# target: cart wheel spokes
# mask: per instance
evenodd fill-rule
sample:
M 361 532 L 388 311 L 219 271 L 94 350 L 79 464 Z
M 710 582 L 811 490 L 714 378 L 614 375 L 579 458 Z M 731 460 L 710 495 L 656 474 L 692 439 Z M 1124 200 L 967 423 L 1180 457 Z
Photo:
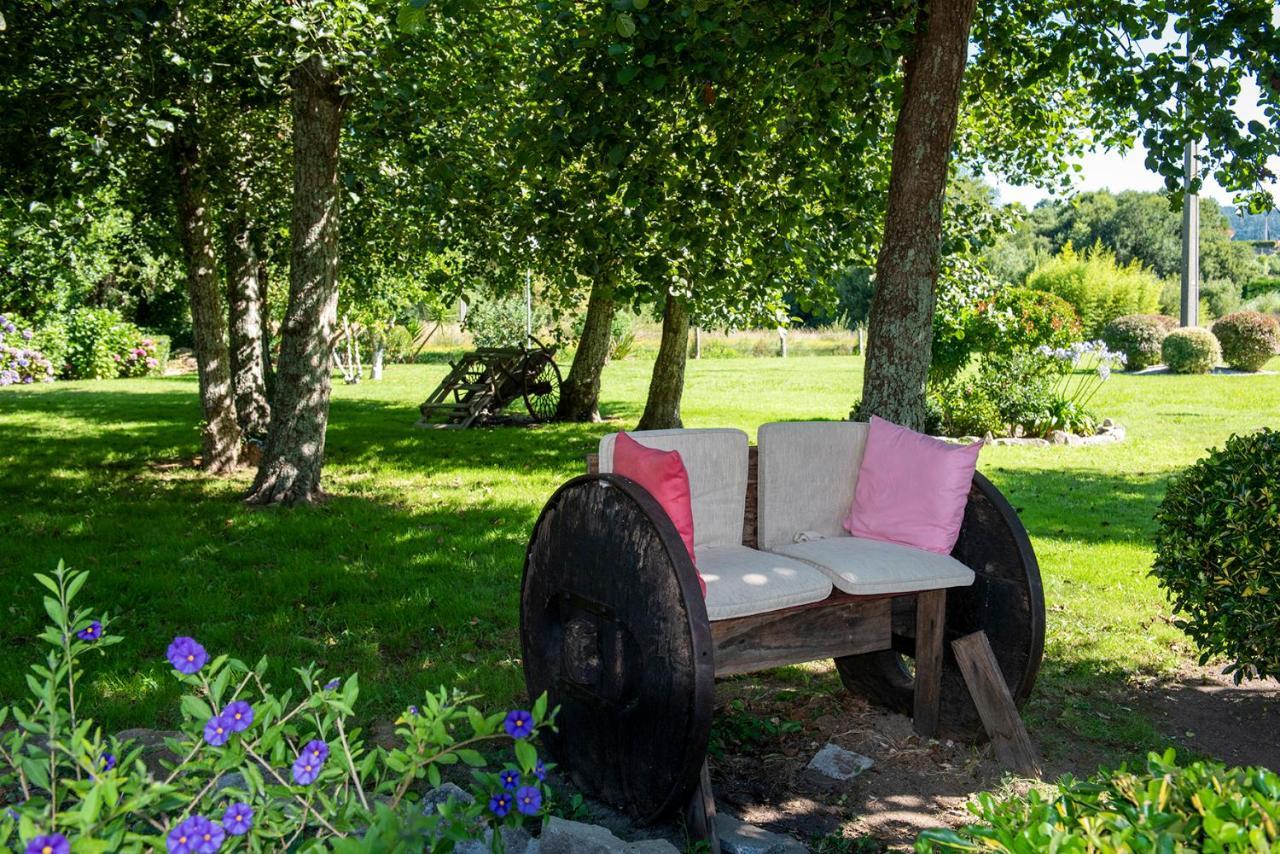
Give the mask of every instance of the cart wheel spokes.
M 528 355 L 524 370 L 523 395 L 528 411 L 533 418 L 539 421 L 547 421 L 553 418 L 558 408 L 562 379 L 559 369 L 551 355 L 544 350 L 532 352 Z

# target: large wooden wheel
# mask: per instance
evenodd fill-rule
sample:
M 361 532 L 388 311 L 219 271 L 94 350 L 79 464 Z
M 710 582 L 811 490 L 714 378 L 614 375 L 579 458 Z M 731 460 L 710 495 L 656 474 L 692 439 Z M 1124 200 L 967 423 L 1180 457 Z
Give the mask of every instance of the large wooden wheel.
M 686 805 L 697 783 L 708 743 L 714 699 L 714 670 L 710 629 L 694 566 L 674 525 L 651 496 L 627 478 L 609 474 L 580 476 L 561 487 L 544 507 L 528 547 L 521 591 L 521 636 L 525 678 L 530 697 L 548 693 L 550 707 L 560 707 L 557 732 L 545 736 L 551 756 L 586 794 L 626 810 L 641 822 L 657 820 Z
M 1038 564 L 1026 532 L 1016 513 L 995 487 L 982 474 L 975 474 L 960 535 L 952 555 L 976 572 L 973 586 L 947 590 L 946 634 L 939 736 L 966 741 L 980 740 L 986 736 L 949 644 L 951 640 L 978 630 L 986 632 L 1016 704 L 1021 708 L 1032 691 L 1042 660 L 1045 631 L 1045 605 Z M 915 597 L 902 597 L 893 603 L 893 650 L 846 657 L 835 661 L 841 678 L 847 689 L 891 710 L 910 715 L 913 703 L 913 678 L 905 660 L 915 657 Z

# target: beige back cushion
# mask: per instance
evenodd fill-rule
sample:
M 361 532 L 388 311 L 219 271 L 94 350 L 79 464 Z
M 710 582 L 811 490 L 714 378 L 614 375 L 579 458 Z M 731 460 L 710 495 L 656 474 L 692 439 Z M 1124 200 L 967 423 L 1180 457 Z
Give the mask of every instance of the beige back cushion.
M 852 506 L 858 471 L 864 454 L 869 425 L 861 422 L 779 422 L 762 425 L 758 432 L 758 543 L 760 549 L 771 549 L 794 542 L 799 532 L 812 532 L 825 537 L 848 536 L 841 524 Z
M 747 484 L 748 454 L 748 436 L 737 429 L 676 429 L 629 432 L 630 436 L 642 445 L 660 450 L 679 452 L 689 477 L 694 527 L 695 548 L 742 544 Z M 604 473 L 613 472 L 613 453 L 616 433 L 601 438 L 599 449 L 599 470 Z

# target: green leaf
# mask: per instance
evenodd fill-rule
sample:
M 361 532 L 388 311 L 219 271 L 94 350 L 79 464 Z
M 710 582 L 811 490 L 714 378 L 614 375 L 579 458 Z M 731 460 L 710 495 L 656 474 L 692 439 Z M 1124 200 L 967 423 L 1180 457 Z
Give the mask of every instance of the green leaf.
M 195 695 L 188 694 L 181 697 L 180 707 L 184 716 L 199 723 L 207 722 L 213 715 L 213 711 L 205 700 Z
M 630 38 L 636 33 L 636 25 L 634 20 L 629 13 L 619 13 L 616 22 L 616 29 L 619 35 L 625 38 Z
M 471 767 L 483 767 L 486 763 L 484 758 L 477 750 L 464 748 L 457 751 L 457 755 L 462 762 Z
M 536 766 L 537 758 L 537 751 L 535 747 L 525 739 L 515 742 L 514 748 L 517 759 L 524 773 L 531 773 Z
M 41 573 L 34 573 L 34 576 L 39 583 L 45 587 L 56 596 L 60 592 L 58 587 L 54 580 Z

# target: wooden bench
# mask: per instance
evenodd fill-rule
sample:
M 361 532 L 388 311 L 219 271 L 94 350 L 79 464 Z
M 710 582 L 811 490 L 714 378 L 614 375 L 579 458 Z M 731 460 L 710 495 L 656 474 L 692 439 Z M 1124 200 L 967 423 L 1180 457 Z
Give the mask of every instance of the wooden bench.
M 521 633 L 526 681 L 531 697 L 548 692 L 552 706 L 560 705 L 559 732 L 548 737 L 550 753 L 584 792 L 650 821 L 710 799 L 700 788 L 711 724 L 715 678 L 833 658 L 845 687 L 884 707 L 910 714 L 919 733 L 972 741 L 982 737 L 983 726 L 948 642 L 984 630 L 1015 705 L 1021 706 L 1032 690 L 1043 652 L 1044 606 L 1038 566 L 1025 531 L 1012 508 L 984 476 L 975 474 L 960 535 L 950 558 L 929 553 L 888 555 L 906 575 L 861 572 L 861 563 L 842 576 L 812 561 L 814 555 L 849 552 L 875 564 L 880 547 L 845 535 L 837 522 L 850 503 L 866 426 L 846 422 L 764 425 L 756 449 L 737 431 L 659 431 L 630 434 L 644 444 L 680 450 L 690 474 L 698 563 L 709 588 L 704 602 L 693 561 L 667 514 L 642 487 L 611 472 L 611 436 L 588 461 L 588 473 L 564 484 L 547 503 L 531 536 L 522 583 Z M 742 528 L 728 522 L 735 511 Z

